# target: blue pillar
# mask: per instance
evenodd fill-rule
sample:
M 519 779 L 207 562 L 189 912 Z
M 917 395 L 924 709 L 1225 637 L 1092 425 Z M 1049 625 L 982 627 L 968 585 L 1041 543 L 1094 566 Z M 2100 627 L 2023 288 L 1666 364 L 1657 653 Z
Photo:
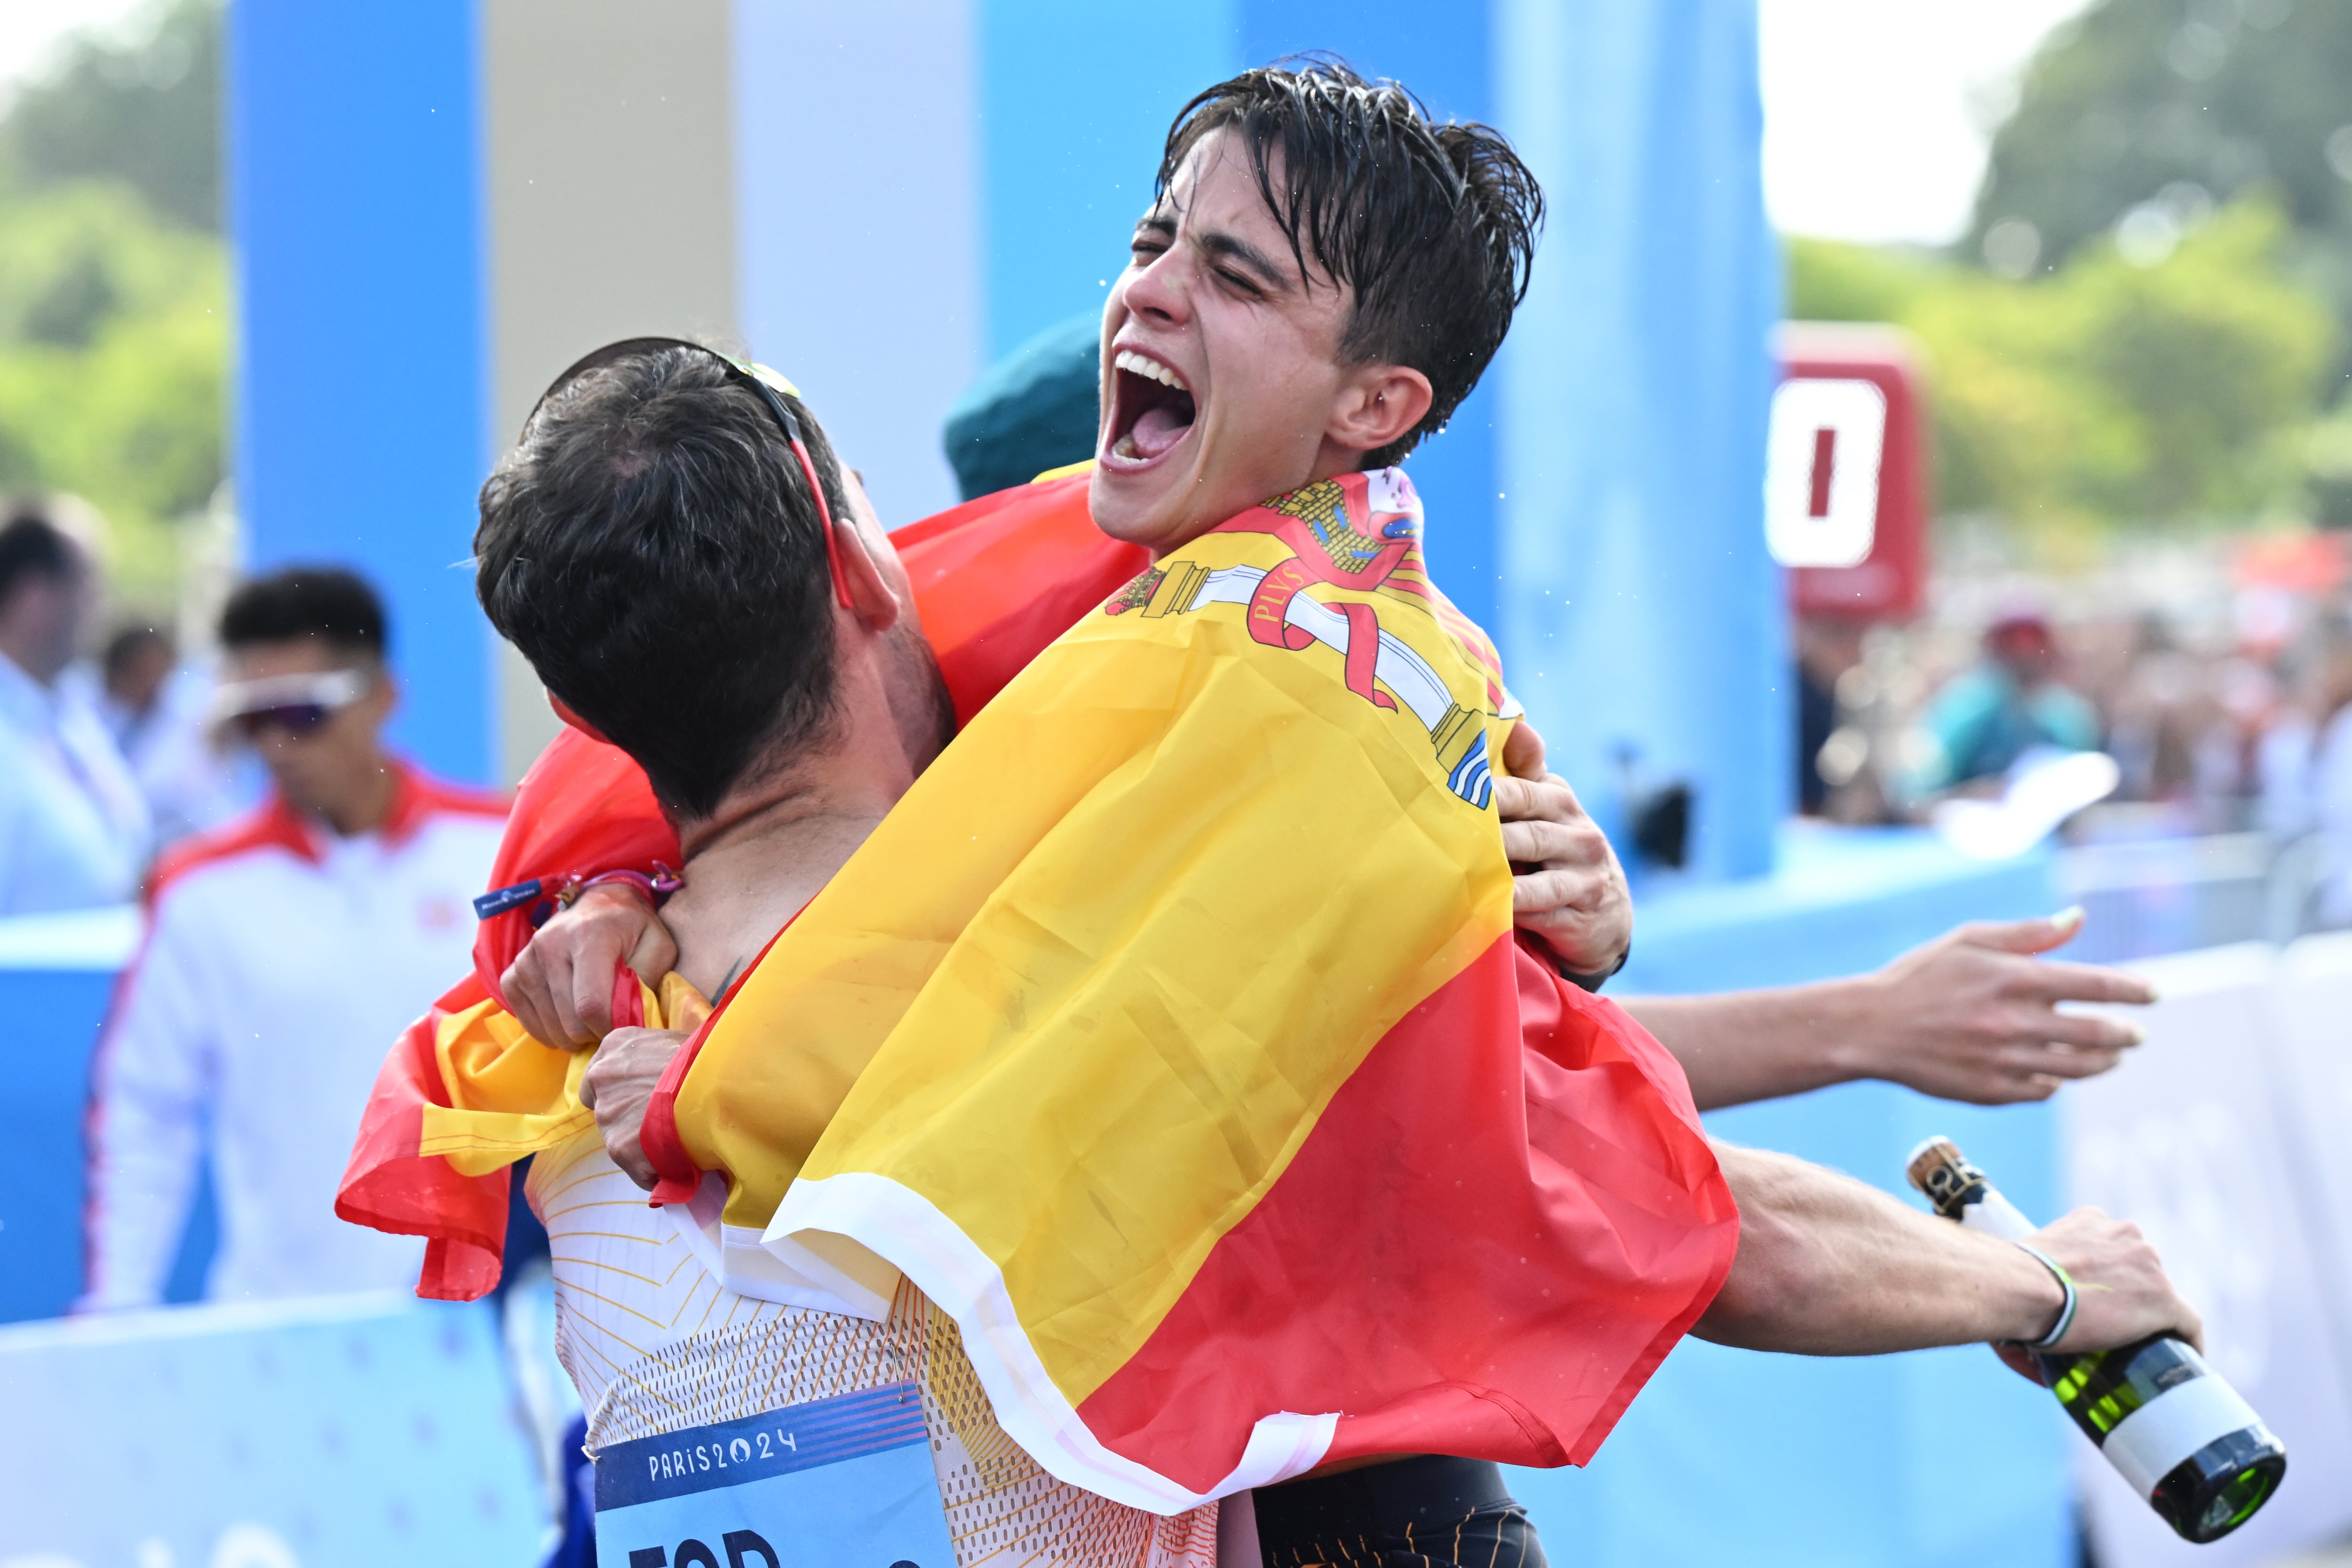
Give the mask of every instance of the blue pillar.
M 987 281 L 985 356 L 992 362 L 1045 329 L 1103 302 L 1108 280 L 1125 263 L 1133 225 L 1147 207 L 1169 123 L 1176 109 L 1199 90 L 1234 73 L 1240 64 L 1232 0 L 1204 0 L 1178 6 L 1080 0 L 978 0 L 982 133 L 981 204 Z
M 1542 180 L 1551 210 L 1533 287 L 1499 363 L 1504 598 L 1499 636 L 1511 683 L 1550 742 L 1552 758 L 1612 832 L 1622 832 L 1620 768 L 1629 763 L 1643 786 L 1684 780 L 1696 790 L 1692 870 L 1702 879 L 1759 875 L 1771 869 L 1773 831 L 1788 809 L 1791 713 L 1780 581 L 1766 552 L 1761 519 L 1762 453 L 1771 375 L 1767 335 L 1780 308 L 1777 252 L 1763 209 L 1754 6 L 1735 0 L 1496 0 L 1497 116 Z
M 1490 6 L 1485 4 L 1439 7 L 1409 0 L 1244 0 L 1241 63 L 1255 67 L 1309 50 L 1335 53 L 1367 78 L 1393 78 L 1415 92 L 1437 118 L 1495 122 Z M 1492 368 L 1440 434 L 1425 441 L 1405 465 L 1428 508 L 1427 552 L 1433 579 L 1464 612 L 1498 637 L 1496 372 Z
M 338 560 L 365 573 L 385 595 L 393 621 L 394 664 L 406 690 L 392 737 L 431 768 L 464 779 L 487 779 L 490 760 L 490 638 L 475 605 L 468 566 L 477 489 L 484 475 L 484 384 L 476 11 L 469 0 L 362 0 L 325 5 L 296 0 L 238 0 L 228 8 L 230 224 L 238 267 L 239 349 L 235 466 L 253 568 L 299 560 Z

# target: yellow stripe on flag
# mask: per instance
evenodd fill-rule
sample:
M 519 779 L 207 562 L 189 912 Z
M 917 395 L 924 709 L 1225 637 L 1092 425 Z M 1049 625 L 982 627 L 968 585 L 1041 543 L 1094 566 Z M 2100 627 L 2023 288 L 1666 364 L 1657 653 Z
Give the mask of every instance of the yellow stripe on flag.
M 492 999 L 443 1018 L 436 1033 L 435 1048 L 451 1104 L 423 1106 L 419 1155 L 445 1156 L 462 1176 L 484 1176 L 540 1150 L 554 1146 L 595 1125 L 593 1114 L 580 1103 L 580 1082 L 594 1051 L 546 1046 L 526 1032 L 518 1019 Z M 658 992 L 640 983 L 642 1016 L 651 1026 L 692 1030 L 707 1017 L 710 1007 L 682 976 L 667 975 Z

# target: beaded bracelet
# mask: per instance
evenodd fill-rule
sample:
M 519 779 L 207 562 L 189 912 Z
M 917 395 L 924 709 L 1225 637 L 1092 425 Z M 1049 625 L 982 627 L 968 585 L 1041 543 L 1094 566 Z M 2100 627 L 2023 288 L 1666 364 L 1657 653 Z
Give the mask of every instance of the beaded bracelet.
M 496 889 L 472 900 L 478 919 L 485 920 L 516 908 L 530 904 L 530 920 L 534 928 L 543 925 L 558 909 L 570 907 L 588 887 L 622 883 L 636 887 L 657 910 L 683 883 L 682 874 L 656 861 L 652 874 L 630 869 L 613 870 L 583 876 L 577 873 L 531 880 Z

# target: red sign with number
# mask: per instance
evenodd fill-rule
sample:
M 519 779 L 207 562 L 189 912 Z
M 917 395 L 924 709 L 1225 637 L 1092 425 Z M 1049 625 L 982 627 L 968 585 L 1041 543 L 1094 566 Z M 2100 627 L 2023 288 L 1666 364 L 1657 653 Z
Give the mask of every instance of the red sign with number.
M 1765 510 L 1768 542 L 1775 559 L 1789 570 L 1792 606 L 1799 613 L 1859 620 L 1903 619 L 1917 613 L 1924 602 L 1927 570 L 1927 436 L 1921 374 L 1909 339 L 1894 328 L 1875 325 L 1784 322 L 1777 343 L 1782 377 L 1774 397 L 1768 446 Z

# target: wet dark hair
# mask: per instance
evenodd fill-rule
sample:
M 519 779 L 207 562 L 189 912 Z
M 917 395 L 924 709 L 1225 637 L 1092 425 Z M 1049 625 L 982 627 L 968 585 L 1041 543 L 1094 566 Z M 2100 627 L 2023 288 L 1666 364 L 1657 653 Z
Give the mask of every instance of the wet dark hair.
M 833 594 L 822 523 L 806 479 L 774 415 L 714 352 L 681 344 L 622 357 L 582 373 L 551 394 L 482 487 L 476 553 L 478 597 L 493 625 L 520 650 L 551 692 L 645 768 L 659 800 L 673 812 L 706 818 L 756 760 L 824 738 L 835 716 Z M 787 397 L 835 518 L 851 516 L 836 458 L 817 421 L 798 400 Z
M 0 528 L 0 606 L 12 596 L 19 581 L 30 578 L 43 578 L 53 581 L 71 576 L 76 567 L 75 550 L 67 535 L 54 524 L 39 503 L 20 499 L 8 503 Z
M 245 581 L 231 593 L 223 611 L 219 629 L 221 644 L 228 650 L 314 637 L 344 651 L 381 657 L 388 647 L 387 623 L 382 602 L 373 589 L 362 579 L 346 569 L 325 565 L 294 565 Z
M 1536 178 L 1500 133 L 1475 122 L 1434 122 L 1418 98 L 1394 81 L 1369 82 L 1335 57 L 1307 56 L 1244 73 L 1200 93 L 1181 110 L 1168 136 L 1154 191 L 1162 197 L 1187 155 L 1211 133 L 1233 127 L 1248 148 L 1259 190 L 1306 273 L 1309 256 L 1335 280 L 1354 289 L 1352 311 L 1339 349 L 1347 363 L 1387 362 L 1418 370 L 1430 378 L 1434 396 L 1427 415 L 1402 439 L 1365 457 L 1366 468 L 1391 465 L 1444 425 L 1491 362 L 1526 292 L 1545 204 Z

